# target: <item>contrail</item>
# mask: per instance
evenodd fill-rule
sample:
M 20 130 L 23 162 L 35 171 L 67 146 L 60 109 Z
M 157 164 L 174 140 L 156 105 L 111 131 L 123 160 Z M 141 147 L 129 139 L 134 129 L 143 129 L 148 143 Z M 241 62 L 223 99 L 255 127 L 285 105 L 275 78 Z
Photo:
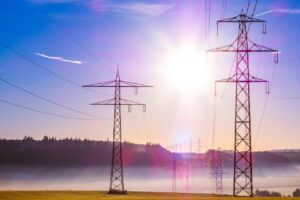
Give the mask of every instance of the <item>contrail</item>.
M 77 60 L 72 60 L 66 59 L 62 57 L 54 56 L 49 56 L 45 54 L 41 53 L 39 53 L 35 52 L 34 54 L 39 56 L 45 58 L 58 61 L 70 63 L 75 64 L 81 64 L 85 63 L 85 62 Z
M 274 10 L 270 10 L 256 15 L 254 16 L 256 17 L 261 16 L 266 14 L 274 12 Z
M 259 14 L 255 15 L 255 17 L 264 15 L 266 14 L 275 12 L 280 13 L 296 14 L 300 14 L 300 9 L 287 9 L 281 8 L 279 9 L 273 9 Z

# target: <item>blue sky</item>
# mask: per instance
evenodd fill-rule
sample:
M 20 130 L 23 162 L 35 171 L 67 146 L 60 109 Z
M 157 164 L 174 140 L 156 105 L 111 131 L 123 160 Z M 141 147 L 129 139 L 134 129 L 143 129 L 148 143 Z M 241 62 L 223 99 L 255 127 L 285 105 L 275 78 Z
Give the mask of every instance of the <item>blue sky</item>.
M 185 93 L 186 88 L 180 88 L 175 84 L 168 83 L 170 73 L 165 73 L 165 64 L 174 50 L 191 43 L 204 54 L 207 48 L 205 38 L 205 22 L 204 1 L 189 0 L 185 1 L 174 0 L 160 1 L 58 0 L 14 0 L 0 2 L 2 10 L 0 22 L 2 29 L 0 33 L 0 42 L 9 46 L 50 70 L 81 85 L 113 79 L 117 64 L 119 64 L 122 79 L 155 85 L 155 88 L 141 90 L 138 96 L 134 96 L 134 91 L 124 91 L 124 96 L 130 99 L 147 103 L 148 113 L 142 113 L 142 109 L 135 108 L 131 114 L 124 107 L 124 139 L 130 141 L 144 143 L 150 141 L 168 146 L 190 137 L 203 139 L 203 148 L 211 147 L 213 104 L 214 95 L 213 80 L 227 77 L 234 55 L 209 55 L 208 65 L 214 71 L 202 90 L 194 88 L 191 94 Z M 252 99 L 253 135 L 257 139 L 254 145 L 257 150 L 277 148 L 300 148 L 298 143 L 300 126 L 300 100 L 298 59 L 299 61 L 299 36 L 300 6 L 297 0 L 270 0 L 258 2 L 256 14 L 267 13 L 258 17 L 267 20 L 268 33 L 265 37 L 261 33 L 261 26 L 252 25 L 251 38 L 259 43 L 272 48 L 280 50 L 280 63 L 275 67 L 272 55 L 251 55 L 251 69 L 253 74 L 272 81 L 272 87 L 261 126 L 260 123 L 266 97 L 263 85 L 253 88 Z M 113 93 L 109 90 L 101 90 L 105 95 L 91 92 L 64 81 L 44 71 L 4 48 L 0 47 L 1 77 L 44 97 L 79 110 L 103 117 L 112 117 L 112 108 L 90 106 L 87 104 L 110 98 Z M 43 135 L 55 136 L 59 138 L 72 137 L 99 139 L 112 138 L 112 120 L 84 121 L 63 119 L 39 114 L 6 105 L 0 104 L 1 137 L 12 138 L 21 138 L 28 134 L 40 139 Z M 229 150 L 232 146 L 234 110 L 234 91 L 232 86 L 224 98 L 217 97 L 216 145 Z M 42 110 L 76 117 L 89 118 L 42 101 L 3 83 L 1 87 L 1 99 Z M 232 42 L 236 38 L 237 27 L 233 25 L 223 25 L 217 38 L 215 21 L 220 18 L 223 0 L 212 0 L 209 48 Z M 224 17 L 230 17 L 239 14 L 247 5 L 248 0 L 228 0 Z M 218 92 L 222 93 L 224 86 L 218 86 Z M 250 9 L 252 11 L 255 0 L 253 0 Z

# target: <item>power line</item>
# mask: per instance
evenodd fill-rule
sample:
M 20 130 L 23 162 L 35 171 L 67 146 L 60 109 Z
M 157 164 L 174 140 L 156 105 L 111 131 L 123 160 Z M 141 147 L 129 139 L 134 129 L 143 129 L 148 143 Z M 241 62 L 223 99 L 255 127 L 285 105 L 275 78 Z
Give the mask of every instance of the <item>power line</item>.
M 283 22 L 285 18 L 289 16 L 291 13 L 287 12 L 282 16 L 284 17 L 281 17 L 281 20 L 280 18 L 276 24 L 272 26 L 271 30 L 274 28 L 276 28 Z M 291 7 L 290 6 L 291 9 L 296 7 L 299 2 L 299 0 L 294 0 L 294 1 Z
M 29 107 L 22 105 L 21 105 L 14 103 L 1 99 L 0 98 L 0 102 L 19 108 L 27 110 L 38 113 L 51 116 L 62 118 L 68 119 L 79 120 L 88 121 L 97 120 L 101 120 L 99 119 L 91 119 L 83 118 L 73 117 L 57 114 L 49 112 L 44 111 Z
M 268 104 L 270 95 L 268 94 L 267 94 L 264 105 L 262 112 L 262 113 L 258 126 L 258 130 L 254 140 L 253 146 L 255 146 L 257 140 L 261 131 L 262 124 L 264 119 L 265 114 Z M 274 66 L 272 76 L 271 78 L 270 89 L 272 88 L 274 81 L 273 83 L 277 69 L 277 65 L 275 65 L 275 68 Z
M 153 136 L 152 131 L 150 128 L 148 121 L 148 119 L 146 114 L 143 114 L 143 117 L 145 125 L 147 130 L 146 133 L 147 133 L 149 138 L 151 142 L 155 142 L 153 140 L 152 134 Z
M 205 34 L 206 46 L 208 47 L 210 44 L 210 31 L 211 15 L 211 0 L 205 0 L 205 9 L 204 7 L 205 11 Z
M 258 0 L 256 0 L 255 4 L 252 15 L 251 16 L 253 17 L 255 13 L 258 3 Z
M 225 84 L 225 86 L 222 93 L 221 97 L 222 99 L 226 97 L 228 93 L 231 86 L 231 83 L 230 85 L 227 81 Z M 231 75 L 233 71 L 236 58 L 236 55 L 235 55 L 231 66 L 230 71 L 228 76 L 232 76 Z
M 96 55 L 80 42 L 74 37 L 63 27 L 51 16 L 40 6 L 35 2 L 33 2 L 41 12 L 43 14 L 55 25 L 58 29 L 59 30 L 67 37 L 77 45 L 80 49 L 84 51 L 89 55 L 99 62 L 108 69 L 112 70 L 111 69 L 111 67 L 104 62 Z
M 248 2 L 246 10 L 246 15 L 247 15 L 250 7 L 251 1 L 252 0 L 248 0 Z
M 222 4 L 221 15 L 221 20 L 224 16 L 226 11 L 227 4 L 227 0 L 223 0 Z
M 75 82 L 60 75 L 55 72 L 52 71 L 40 64 L 29 58 L 15 49 L 0 41 L 0 46 L 1 46 L 7 49 L 18 56 L 31 63 L 37 67 L 56 77 L 68 83 L 81 88 L 81 85 Z M 110 96 L 111 95 L 104 94 L 106 93 L 101 93 L 90 89 L 88 88 L 84 88 L 87 90 L 91 92 L 93 92 L 99 94 Z
M 300 56 L 296 56 L 282 61 L 280 62 L 282 63 L 287 63 L 296 61 L 300 59 Z
M 259 0 L 256 0 L 253 11 L 251 15 L 251 17 L 253 17 L 255 13 L 257 7 L 258 1 Z M 249 26 L 247 30 L 248 33 L 250 29 L 252 23 L 250 21 Z M 249 0 L 249 4 L 247 5 L 249 5 L 251 0 Z M 248 11 L 248 9 L 246 14 L 247 16 Z M 264 33 L 265 33 L 265 32 L 264 31 Z
M 215 143 L 216 129 L 216 116 L 217 104 L 216 99 L 217 101 L 216 95 L 214 96 L 213 105 L 213 121 L 212 126 L 213 124 L 212 137 L 212 148 L 214 151 L 215 147 Z
M 141 141 L 140 133 L 133 118 L 131 115 L 131 113 L 129 116 L 135 131 L 138 137 L 139 141 L 140 143 Z
M 1 81 L 11 86 L 28 94 L 44 101 L 52 104 L 63 108 L 80 114 L 86 115 L 86 116 L 99 118 L 99 116 L 97 116 L 80 111 L 75 109 L 58 103 L 41 96 L 28 90 L 21 87 L 2 78 L 0 78 L 0 82 Z
M 300 98 L 299 96 L 295 97 L 285 97 L 279 98 L 282 100 L 299 100 Z
M 253 147 L 256 145 L 256 142 L 260 134 L 262 125 L 264 118 L 266 110 L 268 105 L 269 99 L 269 95 L 266 96 L 268 97 L 266 97 L 262 113 L 259 123 L 257 133 L 254 140 Z M 276 67 L 274 67 L 271 79 L 270 89 L 272 88 L 273 82 L 274 81 L 277 68 L 277 65 L 274 66 Z M 276 25 L 271 28 L 273 28 L 278 26 L 290 13 L 286 13 L 278 22 Z M 295 0 L 292 7 L 295 7 L 299 2 L 300 1 Z
M 247 16 L 250 8 L 251 0 L 249 0 L 247 5 L 246 14 Z M 256 0 L 255 5 L 254 3 L 254 8 L 251 16 L 253 17 L 258 3 L 258 0 Z
M 212 126 L 212 149 L 214 149 L 215 145 L 216 126 L 216 107 L 217 101 L 216 103 L 217 98 L 216 87 L 215 89 L 215 93 L 213 101 L 213 109 Z M 220 17 L 221 19 L 224 18 L 225 12 L 226 12 L 227 0 L 223 0 L 222 3 L 222 5 Z M 216 46 L 218 46 L 218 40 L 219 38 L 217 34 L 216 42 Z M 223 95 L 221 96 L 224 96 L 225 91 L 227 87 L 227 85 L 226 85 L 223 91 Z M 232 67 L 233 69 L 234 59 L 233 61 Z M 230 70 L 230 75 L 232 70 Z M 206 149 L 207 151 L 207 148 Z

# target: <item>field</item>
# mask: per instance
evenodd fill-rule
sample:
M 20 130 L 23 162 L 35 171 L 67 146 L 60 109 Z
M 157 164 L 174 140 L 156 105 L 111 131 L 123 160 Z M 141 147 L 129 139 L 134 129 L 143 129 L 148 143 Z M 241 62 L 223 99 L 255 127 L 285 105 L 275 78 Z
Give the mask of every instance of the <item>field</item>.
M 161 193 L 155 193 L 135 192 L 131 192 L 127 195 L 108 195 L 104 192 L 88 191 L 0 191 L 0 200 L 197 200 L 212 200 L 216 199 L 229 200 L 234 198 L 230 196 L 219 196 L 199 194 L 183 194 Z M 250 199 L 261 199 L 265 200 L 278 199 L 280 198 L 261 198 L 255 197 L 257 198 L 243 198 L 243 200 Z M 294 199 L 292 198 L 285 198 L 288 199 Z

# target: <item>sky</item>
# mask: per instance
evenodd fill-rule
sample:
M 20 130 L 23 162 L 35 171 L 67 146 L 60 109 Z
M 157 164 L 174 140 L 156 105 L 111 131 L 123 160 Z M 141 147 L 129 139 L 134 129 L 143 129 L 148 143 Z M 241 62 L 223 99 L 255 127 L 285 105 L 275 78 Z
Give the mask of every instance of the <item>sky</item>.
M 229 76 L 234 54 L 206 54 L 206 49 L 232 43 L 237 36 L 238 27 L 234 24 L 221 25 L 217 36 L 216 20 L 235 16 L 247 8 L 248 0 L 211 0 L 210 16 L 205 11 L 205 0 L 148 0 L 124 0 L 120 1 L 104 0 L 13 0 L 0 2 L 1 12 L 0 24 L 2 28 L 0 32 L 0 78 L 0 82 L 1 100 L 43 111 L 78 119 L 69 119 L 37 113 L 0 102 L 0 137 L 13 139 L 28 136 L 40 139 L 45 135 L 61 138 L 70 137 L 103 140 L 112 140 L 113 108 L 108 106 L 91 106 L 90 103 L 112 98 L 113 90 L 104 88 L 89 90 L 79 87 L 83 85 L 113 80 L 118 66 L 122 80 L 142 83 L 155 86 L 152 88 L 140 89 L 137 96 L 132 88 L 122 90 L 122 97 L 147 104 L 147 113 L 141 107 L 134 107 L 130 114 L 124 106 L 122 110 L 123 140 L 138 143 L 159 143 L 168 148 L 176 144 L 182 144 L 192 140 L 193 151 L 204 150 L 214 147 L 231 150 L 233 146 L 234 116 L 234 86 L 218 85 L 215 98 L 214 81 Z M 254 54 L 250 56 L 250 69 L 252 74 L 270 81 L 271 94 L 266 95 L 264 85 L 252 85 L 251 92 L 253 150 L 288 149 L 300 148 L 299 140 L 300 120 L 300 84 L 298 63 L 299 59 L 299 36 L 300 3 L 296 0 L 267 0 L 258 2 L 254 15 L 267 21 L 268 33 L 263 36 L 260 25 L 252 25 L 249 33 L 252 40 L 267 47 L 279 50 L 279 64 L 274 64 L 272 54 Z M 18 89 L 7 82 L 11 83 L 49 100 L 80 111 L 81 114 L 52 104 Z M 253 12 L 255 1 L 252 0 L 248 11 Z M 199 148 L 199 137 L 202 143 Z

